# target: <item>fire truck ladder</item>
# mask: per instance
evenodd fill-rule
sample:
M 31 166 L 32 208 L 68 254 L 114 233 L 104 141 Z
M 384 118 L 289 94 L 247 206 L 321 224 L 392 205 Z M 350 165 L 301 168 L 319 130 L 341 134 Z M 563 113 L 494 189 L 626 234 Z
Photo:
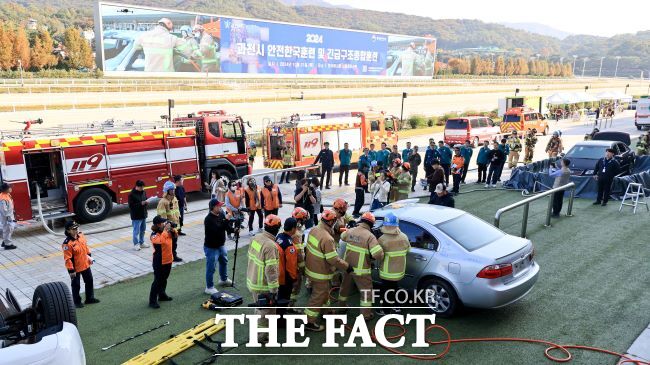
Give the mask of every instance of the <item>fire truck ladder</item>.
M 11 138 L 15 138 L 19 139 L 26 138 L 40 138 L 53 136 L 74 135 L 80 135 L 115 132 L 116 133 L 123 132 L 160 129 L 173 127 L 182 128 L 195 126 L 195 121 L 179 121 L 170 123 L 165 121 L 117 121 L 110 119 L 103 122 L 96 122 L 60 125 L 55 127 L 43 128 L 36 129 L 24 134 L 22 130 L 6 131 L 4 132 L 0 131 L 0 139 Z

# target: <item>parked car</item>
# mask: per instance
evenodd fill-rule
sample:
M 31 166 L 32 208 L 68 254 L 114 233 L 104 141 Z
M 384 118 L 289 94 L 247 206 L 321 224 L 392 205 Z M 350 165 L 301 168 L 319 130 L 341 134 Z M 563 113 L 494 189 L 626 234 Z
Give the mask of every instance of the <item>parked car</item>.
M 462 210 L 407 201 L 393 203 L 375 212 L 378 227 L 387 213 L 392 212 L 400 219 L 399 228 L 409 238 L 411 249 L 407 256 L 406 276 L 399 282 L 399 287 L 407 290 L 424 289 L 433 289 L 435 301 L 426 301 L 430 309 L 437 315 L 444 317 L 452 316 L 461 306 L 480 308 L 497 308 L 509 305 L 525 297 L 532 289 L 538 278 L 539 266 L 534 260 L 534 248 L 530 240 L 509 235 L 490 224 Z M 379 282 L 378 267 L 373 267 L 373 280 Z
M 611 148 L 615 150 L 614 158 L 619 162 L 621 169 L 621 174 L 626 175 L 631 174 L 634 166 L 635 154 L 633 150 L 628 147 L 631 141 L 629 133 L 619 132 L 600 132 L 595 134 L 592 140 L 584 141 L 577 143 L 563 156 L 571 161 L 570 168 L 572 175 L 579 176 L 586 176 L 593 175 L 595 166 L 598 160 L 604 156 L 606 149 Z
M 445 126 L 444 135 L 444 142 L 451 146 L 458 144 L 462 144 L 468 139 L 474 148 L 480 145 L 483 140 L 493 140 L 500 134 L 500 128 L 490 118 L 482 116 L 469 116 L 467 117 L 463 117 L 448 119 Z
M 635 125 L 637 130 L 641 130 L 645 128 L 650 128 L 650 99 L 644 98 L 646 99 L 640 99 L 636 104 L 635 121 Z
M 4 295 L 0 294 L 0 364 L 22 365 L 31 364 L 66 365 L 82 365 L 86 363 L 83 345 L 76 326 L 77 322 L 76 311 L 70 291 L 63 282 L 53 282 L 40 285 L 35 289 L 31 307 L 22 310 L 12 292 L 8 288 Z

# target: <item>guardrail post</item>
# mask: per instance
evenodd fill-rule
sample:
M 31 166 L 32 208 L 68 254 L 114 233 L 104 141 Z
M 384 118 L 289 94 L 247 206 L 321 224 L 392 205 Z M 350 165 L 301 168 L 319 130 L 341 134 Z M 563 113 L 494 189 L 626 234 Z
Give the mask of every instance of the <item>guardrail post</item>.
M 573 204 L 575 196 L 575 187 L 573 187 L 570 192 L 569 202 L 568 203 L 566 216 L 570 216 L 569 217 L 573 216 L 572 213 Z
M 551 216 L 553 205 L 553 195 L 559 193 L 557 192 L 554 193 L 549 195 L 549 202 L 547 208 L 546 216 L 545 227 L 550 227 L 551 225 Z
M 520 237 L 525 238 L 526 238 L 527 224 L 528 217 L 529 213 L 529 203 L 528 203 L 524 205 L 524 210 L 523 214 L 521 230 Z

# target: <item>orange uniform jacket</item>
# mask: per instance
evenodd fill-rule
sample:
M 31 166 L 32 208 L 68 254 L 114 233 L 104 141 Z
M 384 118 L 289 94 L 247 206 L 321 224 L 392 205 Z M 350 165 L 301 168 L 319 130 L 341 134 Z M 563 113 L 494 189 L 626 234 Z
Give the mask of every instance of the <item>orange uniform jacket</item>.
M 273 184 L 272 188 L 270 190 L 264 186 L 261 190 L 261 194 L 263 199 L 263 209 L 268 211 L 278 209 L 281 203 L 280 198 L 279 188 L 278 188 L 277 184 Z
M 254 190 L 248 187 L 244 189 L 246 198 L 246 205 L 249 210 L 254 211 L 261 209 L 261 200 L 259 188 L 257 188 Z
M 166 231 L 161 232 L 152 232 L 150 239 L 153 245 L 154 250 L 153 257 L 154 262 L 162 264 L 170 264 L 173 262 L 172 245 L 172 237 L 170 233 Z
M 69 273 L 77 272 L 78 273 L 86 270 L 90 267 L 91 261 L 88 256 L 91 256 L 90 250 L 87 245 L 87 241 L 85 237 L 82 233 L 79 233 L 77 238 L 66 237 L 62 245 L 64 259 L 66 267 Z
M 452 174 L 462 174 L 462 169 L 464 168 L 464 164 L 465 162 L 463 157 L 461 156 L 454 156 L 452 160 L 452 166 L 454 163 L 457 167 L 454 169 L 452 169 Z

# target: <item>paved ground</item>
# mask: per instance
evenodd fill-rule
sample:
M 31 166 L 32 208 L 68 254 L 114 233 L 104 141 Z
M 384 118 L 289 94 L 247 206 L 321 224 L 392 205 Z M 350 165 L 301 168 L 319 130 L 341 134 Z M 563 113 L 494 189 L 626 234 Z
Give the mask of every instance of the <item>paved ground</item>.
M 22 304 L 29 304 L 34 288 L 40 283 L 56 280 L 68 281 L 68 275 L 64 269 L 60 244 L 64 238 L 47 233 L 37 224 L 19 227 L 15 234 L 15 239 L 18 249 L 10 251 L 0 251 L 0 288 L 9 288 L 14 292 Z M 142 275 L 151 271 L 151 248 L 137 252 L 132 249 L 130 222 L 126 206 L 116 206 L 109 219 L 102 222 L 82 226 L 82 230 L 88 233 L 89 244 L 97 263 L 93 267 L 96 288 Z M 179 255 L 188 262 L 198 260 L 204 257 L 202 249 L 203 239 L 202 221 L 207 213 L 207 200 L 203 194 L 191 194 L 185 230 L 188 235 L 179 239 Z M 581 123 L 561 122 L 555 129 L 563 129 L 563 136 L 567 149 L 582 138 L 592 128 Z M 352 204 L 354 200 L 354 191 L 352 186 L 338 187 L 338 174 L 334 174 L 332 190 L 324 190 L 324 203 L 329 206 L 335 198 L 342 197 Z M 441 133 L 410 138 L 399 143 L 401 148 L 406 141 L 410 141 L 415 145 L 426 146 L 429 138 L 442 139 Z M 633 132 L 634 127 L 629 116 L 614 121 L 615 129 Z M 535 155 L 538 160 L 544 158 L 544 150 L 548 137 L 540 137 Z M 472 183 L 476 180 L 476 171 L 470 171 L 467 178 L 468 184 L 460 190 L 482 188 Z M 294 183 L 281 185 L 285 201 L 293 195 Z M 287 204 L 280 210 L 280 215 L 284 217 L 289 215 L 293 205 Z M 428 195 L 421 188 L 417 187 L 412 196 Z M 250 241 L 245 234 L 240 241 L 240 245 L 246 245 Z M 255 171 L 261 171 L 261 160 L 257 159 Z M 92 234 L 94 230 L 113 229 L 107 232 Z M 503 175 L 504 181 L 510 176 L 507 168 Z M 476 152 L 470 166 L 475 167 Z M 154 210 L 150 210 L 149 219 L 155 215 Z M 228 248 L 234 248 L 234 243 L 229 241 Z M 351 184 L 355 181 L 352 174 L 349 179 Z M 57 232 L 61 232 L 61 227 L 56 227 Z M 424 177 L 424 173 L 420 170 L 420 177 Z M 368 205 L 369 195 L 365 200 Z

